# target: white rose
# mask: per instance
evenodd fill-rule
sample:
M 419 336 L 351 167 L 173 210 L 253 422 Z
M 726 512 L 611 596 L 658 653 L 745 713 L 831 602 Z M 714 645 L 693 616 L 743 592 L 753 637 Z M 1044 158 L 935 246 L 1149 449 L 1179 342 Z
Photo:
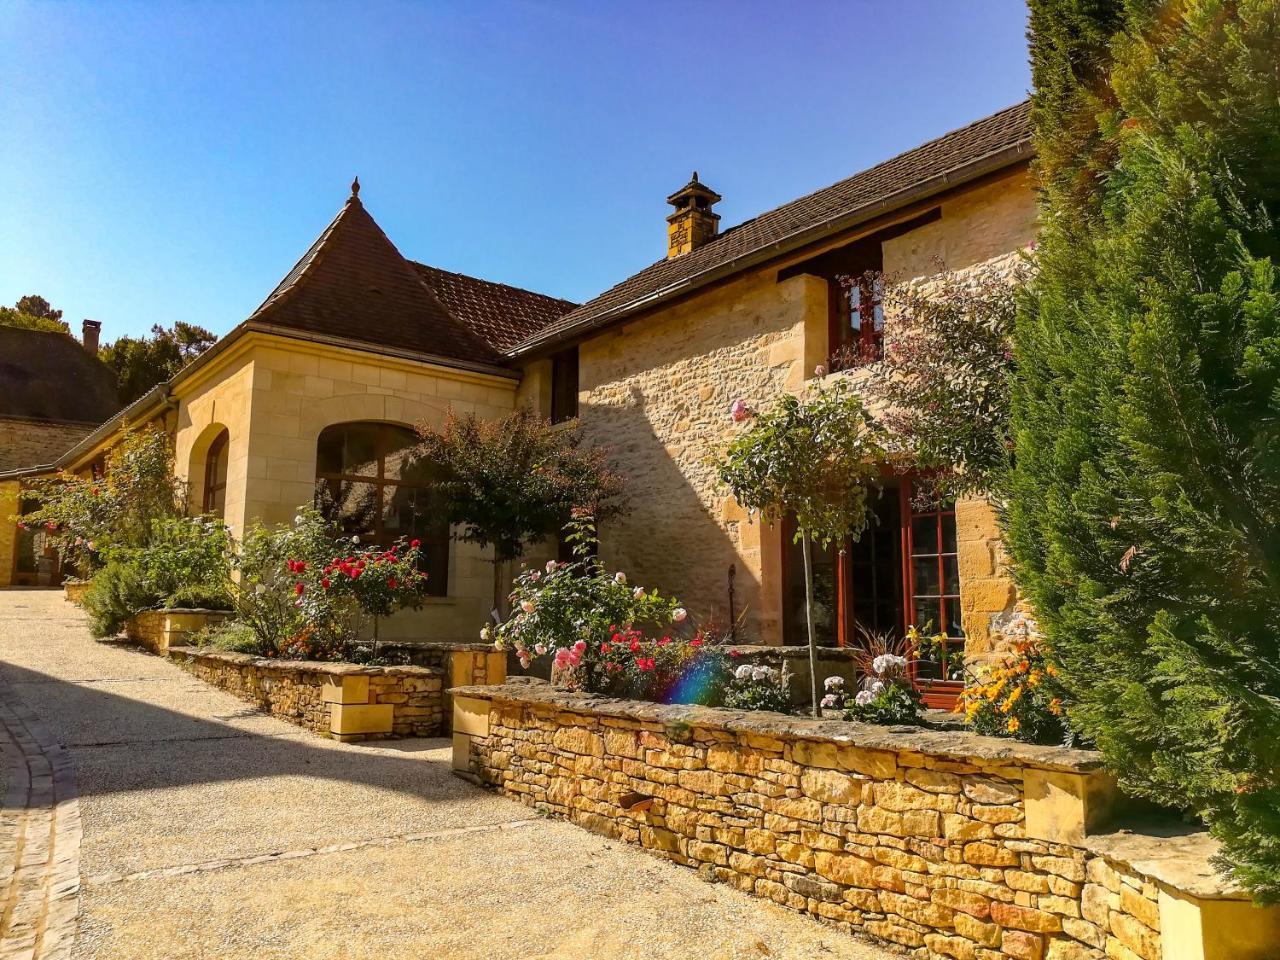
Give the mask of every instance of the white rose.
M 481 629 L 480 634 L 481 639 L 485 641 L 490 640 L 491 636 L 490 627 L 486 626 Z
M 358 545 L 360 543 L 360 539 L 358 535 L 352 535 L 351 540 L 352 544 Z
M 615 574 L 614 578 L 617 583 L 624 584 L 628 581 L 624 572 L 619 571 Z
M 637 600 L 642 599 L 645 593 L 644 589 L 641 587 L 636 587 L 633 591 L 633 598 Z
M 557 561 L 553 560 L 548 560 L 545 566 L 545 570 L 549 573 L 555 571 L 557 568 Z
M 535 608 L 534 602 L 528 599 L 521 601 L 520 606 L 523 612 L 528 613 L 532 613 Z
M 688 615 L 687 611 L 681 607 L 677 607 L 672 614 L 672 621 L 676 623 L 680 623 L 686 620 Z
M 737 680 L 744 681 L 751 678 L 752 674 L 752 668 L 750 664 L 743 664 L 736 668 L 734 675 Z

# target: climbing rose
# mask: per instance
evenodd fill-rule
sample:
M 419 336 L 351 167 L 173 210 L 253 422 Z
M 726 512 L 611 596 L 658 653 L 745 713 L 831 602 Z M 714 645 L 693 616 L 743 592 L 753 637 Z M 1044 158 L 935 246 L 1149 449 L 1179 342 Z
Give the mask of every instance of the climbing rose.
M 751 409 L 743 399 L 736 399 L 732 405 L 730 413 L 732 418 L 735 423 L 741 422 L 746 419 L 751 415 Z
M 617 583 L 621 584 L 625 584 L 627 579 L 625 573 L 621 571 L 616 573 L 614 578 Z
M 644 597 L 644 589 L 641 587 L 636 587 L 633 591 L 633 598 L 638 600 Z
M 687 611 L 681 607 L 677 607 L 672 613 L 672 620 L 676 623 L 680 623 L 686 620 L 688 615 Z
M 533 601 L 528 599 L 521 601 L 520 607 L 526 613 L 531 613 L 535 610 L 535 605 Z

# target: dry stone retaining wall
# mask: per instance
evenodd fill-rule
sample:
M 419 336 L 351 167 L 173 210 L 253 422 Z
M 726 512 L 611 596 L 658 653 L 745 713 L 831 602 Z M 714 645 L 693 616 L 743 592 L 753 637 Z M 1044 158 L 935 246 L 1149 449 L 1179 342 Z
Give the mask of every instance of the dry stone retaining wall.
M 442 732 L 444 675 L 442 670 L 417 666 L 370 667 L 348 664 L 274 660 L 237 653 L 178 647 L 169 649 L 170 658 L 202 680 L 257 705 L 275 715 L 326 736 L 344 740 L 439 736 Z
M 1160 889 L 1154 879 L 1086 849 L 1084 835 L 1110 793 L 1096 753 L 1035 747 L 963 733 L 930 732 L 608 700 L 515 685 L 455 690 L 455 768 L 535 806 L 697 870 L 713 879 L 903 948 L 917 957 L 965 960 L 1169 960 L 1162 951 Z

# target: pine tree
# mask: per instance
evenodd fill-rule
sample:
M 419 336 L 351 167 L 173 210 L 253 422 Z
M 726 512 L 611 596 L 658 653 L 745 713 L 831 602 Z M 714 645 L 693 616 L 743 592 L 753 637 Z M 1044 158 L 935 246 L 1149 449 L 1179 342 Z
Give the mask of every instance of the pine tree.
M 1097 179 L 1096 199 L 1081 204 L 1079 192 L 1049 186 L 1039 275 L 1017 321 L 1013 416 L 1016 453 L 1006 522 L 1015 569 L 1037 609 L 1072 699 L 1072 721 L 1103 750 L 1127 790 L 1201 814 L 1223 844 L 1223 865 L 1261 900 L 1280 900 L 1280 421 L 1280 283 L 1275 270 L 1280 202 L 1280 5 L 1273 0 L 1128 0 L 1120 34 L 1111 42 L 1114 107 L 1098 112 L 1098 130 L 1115 160 Z M 1066 142 L 1075 114 L 1055 128 L 1051 110 L 1038 115 L 1040 143 Z

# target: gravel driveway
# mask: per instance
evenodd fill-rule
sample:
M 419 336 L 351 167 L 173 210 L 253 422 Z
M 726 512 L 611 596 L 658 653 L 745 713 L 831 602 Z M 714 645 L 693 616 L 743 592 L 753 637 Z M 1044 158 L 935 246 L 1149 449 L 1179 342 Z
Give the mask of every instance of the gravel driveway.
M 701 880 L 692 872 L 562 823 L 537 819 L 529 809 L 452 777 L 447 740 L 413 740 L 365 746 L 337 744 L 272 718 L 194 679 L 163 659 L 121 645 L 90 640 L 82 614 L 56 591 L 0 590 L 0 703 L 47 736 L 10 734 L 5 755 L 8 790 L 0 840 L 0 881 L 21 900 L 17 879 L 45 883 L 45 904 L 66 901 L 67 935 L 60 938 L 56 909 L 29 930 L 0 930 L 0 958 L 12 955 L 9 937 L 35 941 L 35 957 L 257 959 L 423 957 L 469 960 L 728 960 L 732 958 L 885 958 L 891 955 L 779 907 Z M 15 769 L 33 785 L 27 801 L 32 824 L 53 823 L 58 862 L 65 871 L 78 843 L 79 915 L 75 918 L 75 886 L 32 858 L 13 870 L 21 793 L 13 789 Z M 45 790 L 44 758 L 66 768 L 69 797 Z

